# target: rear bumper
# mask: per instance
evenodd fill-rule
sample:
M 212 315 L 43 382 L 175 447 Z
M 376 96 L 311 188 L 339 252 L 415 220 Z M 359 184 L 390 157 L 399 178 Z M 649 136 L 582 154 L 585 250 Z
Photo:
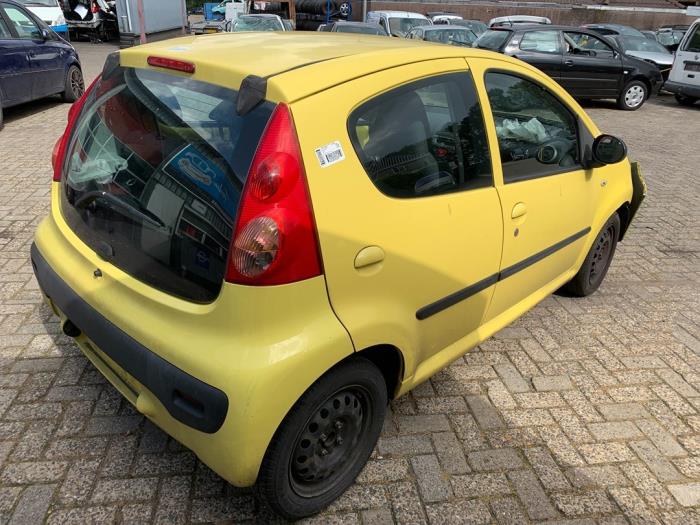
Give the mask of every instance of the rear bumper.
M 38 282 L 43 293 L 51 302 L 53 307 L 61 312 L 74 324 L 103 352 L 122 369 L 129 374 L 154 395 L 174 419 L 194 429 L 208 433 L 216 432 L 223 425 L 228 409 L 228 399 L 225 393 L 183 371 L 154 353 L 114 325 L 75 293 L 51 268 L 36 246 L 31 244 L 31 261 Z
M 696 98 L 700 98 L 700 86 L 696 86 L 672 81 L 668 80 L 664 85 L 664 89 L 674 94 Z

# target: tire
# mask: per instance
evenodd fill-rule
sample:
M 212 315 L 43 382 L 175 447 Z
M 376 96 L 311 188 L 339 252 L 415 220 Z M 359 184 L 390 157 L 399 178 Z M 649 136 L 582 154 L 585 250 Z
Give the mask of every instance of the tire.
M 635 111 L 642 107 L 649 95 L 649 89 L 647 85 L 640 80 L 632 80 L 623 89 L 618 100 L 618 107 L 623 110 L 630 111 Z
M 682 106 L 693 106 L 699 99 L 692 97 L 691 97 L 684 95 L 676 94 L 675 97 L 676 101 Z
M 381 431 L 388 401 L 386 384 L 380 370 L 367 359 L 356 357 L 339 364 L 316 381 L 300 398 L 284 419 L 267 449 L 259 474 L 256 489 L 259 496 L 279 515 L 290 520 L 299 519 L 319 512 L 337 498 L 352 484 L 370 456 Z
M 62 94 L 62 98 L 64 102 L 72 103 L 79 99 L 85 91 L 85 87 L 82 72 L 79 67 L 72 65 L 68 70 L 66 77 L 65 89 Z
M 621 222 L 619 216 L 616 212 L 606 223 L 596 238 L 576 276 L 563 287 L 564 291 L 579 297 L 585 297 L 595 292 L 603 282 L 615 253 L 621 229 Z
M 4 120 L 3 113 L 2 102 L 0 99 L 0 130 L 1 132 L 4 126 Z

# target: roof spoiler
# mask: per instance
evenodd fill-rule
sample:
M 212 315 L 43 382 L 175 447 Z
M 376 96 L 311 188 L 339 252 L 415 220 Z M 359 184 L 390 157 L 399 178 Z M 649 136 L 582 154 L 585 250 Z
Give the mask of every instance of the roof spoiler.
M 249 75 L 242 80 L 238 95 L 236 109 L 238 116 L 243 116 L 251 111 L 266 98 L 267 82 L 267 78 L 254 75 Z

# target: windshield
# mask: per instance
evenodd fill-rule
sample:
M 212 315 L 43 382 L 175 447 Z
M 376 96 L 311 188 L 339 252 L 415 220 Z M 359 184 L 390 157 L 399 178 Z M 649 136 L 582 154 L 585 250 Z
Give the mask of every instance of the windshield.
M 689 36 L 684 47 L 683 51 L 696 52 L 700 52 L 700 24 L 696 24 L 693 29 L 693 33 Z
M 476 40 L 476 36 L 472 31 L 465 29 L 440 29 L 438 30 L 429 30 L 425 31 L 425 40 L 427 41 L 448 44 L 469 46 Z
M 235 23 L 232 30 L 234 32 L 265 31 L 278 31 L 282 30 L 277 20 L 273 18 L 245 17 L 246 18 L 240 17 Z
M 58 0 L 19 0 L 19 3 L 29 7 L 33 6 L 36 7 L 58 7 Z
M 381 28 L 368 26 L 344 24 L 338 24 L 335 29 L 336 32 L 346 33 L 361 34 L 378 35 L 382 35 L 386 36 L 386 34 Z
M 393 17 L 389 19 L 389 28 L 392 35 L 404 37 L 412 28 L 420 26 L 429 25 L 432 23 L 428 20 L 423 18 L 401 18 Z
M 627 51 L 650 52 L 659 53 L 669 55 L 669 51 L 657 42 L 644 37 L 634 37 L 624 36 L 620 38 L 624 47 Z
M 212 301 L 218 294 L 223 281 L 233 228 L 241 194 L 255 150 L 274 106 L 266 101 L 242 117 L 236 111 L 238 92 L 215 85 L 149 70 L 116 67 L 104 76 L 91 92 L 71 139 L 62 178 L 61 210 L 69 226 L 88 246 L 137 279 L 170 294 L 200 303 Z
M 506 42 L 509 38 L 512 32 L 508 31 L 487 30 L 478 38 L 474 44 L 474 47 L 492 50 L 499 50 Z

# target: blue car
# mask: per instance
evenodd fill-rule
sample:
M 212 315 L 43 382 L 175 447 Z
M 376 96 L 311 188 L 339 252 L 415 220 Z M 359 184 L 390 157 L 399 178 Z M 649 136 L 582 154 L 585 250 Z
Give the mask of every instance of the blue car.
M 79 58 L 74 48 L 55 33 L 42 21 L 20 4 L 12 0 L 0 0 L 0 130 L 3 122 L 3 108 L 53 95 L 60 94 L 65 102 L 74 102 L 84 93 L 84 82 Z

